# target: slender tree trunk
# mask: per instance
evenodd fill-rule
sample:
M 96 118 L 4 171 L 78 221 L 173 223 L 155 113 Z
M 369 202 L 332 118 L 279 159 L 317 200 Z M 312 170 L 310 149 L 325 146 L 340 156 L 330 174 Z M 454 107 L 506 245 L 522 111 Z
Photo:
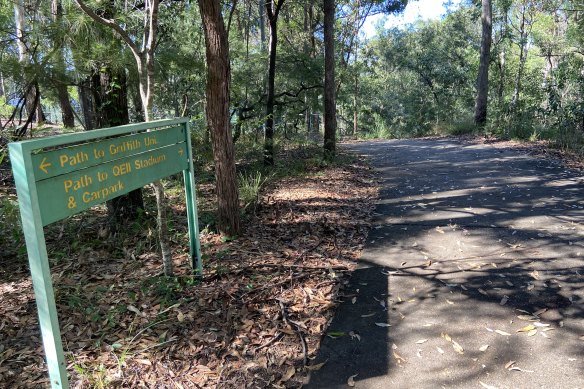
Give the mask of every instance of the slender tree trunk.
M 2 72 L 0 72 L 0 97 L 1 97 L 6 95 L 5 86 L 4 78 Z
M 240 231 L 239 203 L 234 156 L 234 148 L 230 128 L 229 103 L 230 73 L 229 50 L 227 36 L 221 11 L 221 4 L 215 0 L 198 0 L 199 8 L 203 23 L 206 49 L 207 71 L 206 95 L 207 101 L 206 112 L 207 124 L 211 133 L 215 166 L 217 190 L 218 212 L 218 228 L 220 232 L 229 235 L 237 235 Z
M 16 34 L 16 42 L 18 50 L 20 64 L 24 69 L 27 65 L 29 60 L 28 56 L 29 54 L 25 34 L 25 15 L 24 0 L 15 0 L 13 5 L 14 7 Z M 25 95 L 25 103 L 27 114 L 30 118 L 39 122 L 44 121 L 44 115 L 40 106 L 40 94 L 37 79 L 32 79 L 29 84 L 34 86 L 31 88 L 27 88 Z M 27 125 L 33 120 L 27 120 L 27 123 L 20 132 L 24 136 L 27 130 Z M 24 78 L 26 79 L 26 74 L 24 74 Z
M 92 78 L 92 86 L 93 96 L 92 100 L 95 104 L 94 110 L 97 114 L 95 118 L 95 127 L 100 128 L 117 126 L 129 123 L 127 79 L 126 81 L 125 69 L 114 71 L 103 66 L 99 72 L 95 72 Z M 140 209 L 144 209 L 144 207 L 141 189 L 137 189 L 125 195 L 107 201 L 108 212 L 111 220 L 111 226 L 115 231 L 120 224 L 127 220 L 136 220 Z M 91 129 L 94 127 L 88 126 L 87 129 Z
M 334 157 L 336 149 L 336 131 L 337 121 L 336 123 L 335 68 L 334 35 L 335 0 L 324 0 L 324 35 L 325 57 L 324 103 L 324 145 L 325 157 L 330 159 Z
M 475 124 L 482 126 L 486 123 L 487 117 L 488 89 L 488 74 L 490 59 L 490 50 L 492 38 L 492 9 L 491 0 L 482 0 L 482 14 L 481 18 L 482 24 L 482 34 L 480 54 L 480 62 L 477 83 L 477 92 L 474 117 Z
M 64 127 L 71 128 L 75 126 L 73 109 L 70 102 L 70 98 L 66 83 L 64 82 L 65 78 L 65 69 L 64 50 L 60 42 L 54 41 L 54 46 L 58 48 L 57 56 L 56 73 L 57 78 L 54 82 L 57 93 L 62 115 L 62 119 Z M 61 0 L 52 0 L 51 7 L 53 21 L 57 26 L 61 27 L 63 14 Z
M 264 141 L 264 164 L 268 166 L 274 166 L 274 114 L 275 92 L 276 51 L 277 49 L 277 21 L 270 21 L 269 61 L 266 106 L 265 138 Z
M 84 120 L 85 128 L 87 131 L 95 129 L 95 118 L 94 103 L 92 98 L 91 85 L 91 76 L 89 76 L 81 81 L 78 86 L 78 91 L 80 103 Z
M 269 53 L 268 76 L 266 107 L 265 135 L 264 144 L 264 164 L 267 166 L 274 166 L 274 116 L 275 94 L 275 81 L 277 50 L 277 25 L 279 12 L 285 0 L 281 0 L 277 3 L 273 0 L 267 0 L 265 3 L 266 12 L 270 28 Z
M 81 0 L 74 0 L 80 8 L 94 20 L 103 25 L 107 26 L 117 33 L 126 44 L 131 51 L 135 59 L 139 78 L 140 95 L 145 121 L 151 121 L 152 93 L 152 88 L 154 77 L 154 54 L 156 43 L 158 26 L 159 0 L 151 0 L 145 4 L 144 25 L 144 32 L 142 38 L 142 48 L 139 49 L 132 37 L 118 24 L 111 18 L 103 17 L 98 15 L 92 10 Z M 164 199 L 164 192 L 162 184 L 159 180 L 152 184 L 154 188 L 156 199 L 158 215 L 157 219 L 159 243 L 161 252 L 165 275 L 170 276 L 173 274 L 173 265 L 171 252 L 167 236 L 167 228 L 166 209 Z
M 353 136 L 357 136 L 358 130 L 358 105 L 359 83 L 359 72 L 355 70 L 354 79 L 353 104 Z M 357 62 L 357 58 L 358 48 L 355 51 L 355 62 Z
M 521 88 L 521 82 L 524 69 L 527 57 L 527 49 L 526 51 L 528 33 L 526 27 L 526 6 L 522 4 L 521 13 L 521 17 L 519 29 L 520 37 L 519 47 L 520 51 L 519 56 L 519 67 L 516 75 L 515 82 L 514 90 L 509 108 L 509 112 L 515 112 L 519 101 L 519 97 Z
M 265 9 L 264 9 L 266 2 L 266 0 L 259 0 L 258 15 L 260 31 L 260 39 L 261 51 L 264 52 L 265 50 L 265 42 L 266 38 L 265 29 Z

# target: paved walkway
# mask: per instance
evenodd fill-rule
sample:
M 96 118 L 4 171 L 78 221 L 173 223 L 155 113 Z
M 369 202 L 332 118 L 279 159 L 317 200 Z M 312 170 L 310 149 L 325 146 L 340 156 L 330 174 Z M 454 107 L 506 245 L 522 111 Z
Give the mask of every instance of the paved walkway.
M 484 145 L 463 144 L 453 140 L 401 140 L 353 144 L 348 147 L 357 153 L 368 156 L 380 175 L 382 188 L 374 227 L 370 233 L 360 266 L 351 279 L 329 331 L 345 336 L 325 338 L 319 355 L 313 364 L 326 362 L 322 368 L 313 372 L 307 388 L 346 388 L 353 381 L 357 388 L 584 388 L 584 173 L 562 167 L 560 163 L 529 156 L 520 151 Z

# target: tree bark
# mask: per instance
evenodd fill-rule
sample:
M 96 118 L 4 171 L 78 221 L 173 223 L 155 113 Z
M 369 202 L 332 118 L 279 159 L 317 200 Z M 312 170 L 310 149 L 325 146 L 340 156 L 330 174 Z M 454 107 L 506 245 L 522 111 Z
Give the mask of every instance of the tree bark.
M 514 112 L 516 109 L 519 102 L 519 98 L 521 87 L 521 82 L 524 69 L 527 57 L 527 40 L 529 33 L 527 26 L 528 23 L 526 15 L 527 11 L 527 5 L 521 4 L 521 10 L 519 32 L 520 36 L 519 47 L 520 51 L 519 56 L 519 67 L 516 76 L 515 81 L 515 85 L 514 90 L 509 108 L 509 112 Z
M 84 126 L 86 131 L 95 129 L 95 119 L 94 104 L 92 96 L 91 87 L 91 83 L 92 77 L 88 76 L 78 84 L 78 93 L 84 121 Z
M 151 120 L 151 112 L 153 95 L 152 92 L 152 87 L 154 79 L 154 55 L 156 43 L 156 37 L 158 29 L 159 0 L 152 0 L 146 3 L 146 13 L 144 17 L 144 30 L 142 38 L 142 48 L 140 49 L 128 32 L 111 18 L 106 18 L 98 15 L 92 10 L 81 0 L 74 0 L 79 7 L 90 17 L 97 22 L 112 29 L 125 43 L 132 53 L 135 59 L 139 78 L 139 84 L 141 101 L 145 120 L 147 122 Z M 170 247 L 166 233 L 167 226 L 166 211 L 163 187 L 161 181 L 157 181 L 152 184 L 155 192 L 158 215 L 157 220 L 158 236 L 165 276 L 173 276 L 173 265 Z
M 28 57 L 29 53 L 27 45 L 26 38 L 24 33 L 25 29 L 25 15 L 24 0 L 15 0 L 13 6 L 14 8 L 16 32 L 15 30 L 17 49 L 18 47 L 19 61 L 24 69 L 29 61 Z M 34 120 L 41 123 L 44 119 L 44 115 L 40 103 L 40 93 L 36 77 L 30 81 L 29 85 L 33 85 L 33 88 L 27 88 L 25 95 L 25 106 L 27 111 L 27 115 L 33 120 L 27 120 L 27 121 L 23 128 L 19 131 L 22 136 L 26 135 L 28 125 Z M 23 74 L 25 79 L 27 74 Z
M 107 68 L 102 68 L 101 72 L 95 72 L 92 78 L 92 82 L 93 100 L 97 114 L 95 118 L 95 124 L 96 128 L 102 128 L 123 125 L 129 123 L 127 82 L 124 68 L 115 72 Z M 136 220 L 140 209 L 144 209 L 144 206 L 141 189 L 137 189 L 125 195 L 117 197 L 106 202 L 113 229 L 117 229 L 117 226 L 127 220 Z
M 273 0 L 266 0 L 265 5 L 267 15 L 270 28 L 269 53 L 268 76 L 266 103 L 266 113 L 264 147 L 264 164 L 267 166 L 274 166 L 274 116 L 275 94 L 275 80 L 277 49 L 277 25 L 279 12 L 285 0 L 281 0 L 277 3 Z
M 56 77 L 58 78 L 54 82 L 62 114 L 62 119 L 64 127 L 71 128 L 75 126 L 73 109 L 70 102 L 70 98 L 66 83 L 65 82 L 65 64 L 63 48 L 60 42 L 54 40 L 54 46 L 59 47 L 57 52 Z M 61 27 L 63 13 L 61 0 L 52 0 L 51 5 L 51 9 L 53 21 L 57 26 Z
M 324 0 L 324 35 L 325 57 L 324 103 L 324 144 L 325 158 L 330 159 L 334 158 L 336 147 L 336 103 L 335 66 L 334 39 L 334 30 L 335 0 Z
M 482 0 L 482 14 L 481 18 L 482 26 L 482 34 L 480 54 L 480 61 L 477 82 L 477 92 L 474 117 L 475 124 L 482 126 L 486 123 L 487 117 L 488 91 L 488 74 L 490 59 L 490 50 L 492 39 L 492 9 L 491 0 Z
M 217 190 L 218 212 L 217 228 L 221 233 L 229 235 L 237 235 L 240 231 L 239 202 L 234 156 L 234 148 L 230 128 L 229 102 L 230 74 L 229 49 L 227 36 L 221 11 L 221 4 L 215 0 L 198 0 L 199 7 L 204 29 L 206 51 L 207 71 L 206 98 L 206 114 L 207 124 L 210 130 L 214 157 Z

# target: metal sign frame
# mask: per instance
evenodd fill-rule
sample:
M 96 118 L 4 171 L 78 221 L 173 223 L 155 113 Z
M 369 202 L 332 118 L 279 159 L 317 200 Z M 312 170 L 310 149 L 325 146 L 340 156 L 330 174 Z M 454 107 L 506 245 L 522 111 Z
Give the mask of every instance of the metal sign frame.
M 44 348 L 52 389 L 69 387 L 55 300 L 43 227 L 47 225 L 165 177 L 182 172 L 184 180 L 192 267 L 200 273 L 202 269 L 197 212 L 197 206 L 189 123 L 186 117 L 121 126 L 79 133 L 67 134 L 12 143 L 8 145 L 18 198 Z

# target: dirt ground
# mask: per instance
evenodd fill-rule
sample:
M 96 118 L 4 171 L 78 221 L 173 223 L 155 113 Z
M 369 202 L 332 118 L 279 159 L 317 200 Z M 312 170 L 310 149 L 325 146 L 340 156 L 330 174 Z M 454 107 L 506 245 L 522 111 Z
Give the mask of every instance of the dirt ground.
M 261 193 L 257 206 L 247 213 L 244 232 L 235 239 L 219 236 L 204 228 L 201 235 L 204 258 L 204 277 L 200 281 L 192 275 L 188 262 L 188 237 L 182 188 L 175 179 L 166 182 L 171 210 L 171 236 L 176 272 L 176 277 L 164 277 L 156 247 L 153 194 L 146 192 L 147 211 L 140 221 L 128 225 L 114 233 L 110 230 L 105 208 L 99 207 L 47 227 L 45 231 L 71 387 L 226 388 L 261 387 L 301 387 L 309 371 L 306 366 L 315 355 L 336 306 L 340 287 L 355 264 L 369 229 L 376 189 L 372 173 L 362 161 L 345 158 L 345 164 L 326 166 L 309 166 L 302 175 L 271 181 Z M 30 277 L 22 240 L 4 239 L 0 258 L 0 388 L 41 388 L 49 386 Z M 213 203 L 213 186 L 205 184 L 199 187 L 199 203 L 203 209 Z M 3 197 L 13 196 L 9 178 L 3 181 Z M 305 152 L 290 155 L 291 163 L 309 157 Z M 200 214 L 203 225 L 214 216 L 204 209 Z

